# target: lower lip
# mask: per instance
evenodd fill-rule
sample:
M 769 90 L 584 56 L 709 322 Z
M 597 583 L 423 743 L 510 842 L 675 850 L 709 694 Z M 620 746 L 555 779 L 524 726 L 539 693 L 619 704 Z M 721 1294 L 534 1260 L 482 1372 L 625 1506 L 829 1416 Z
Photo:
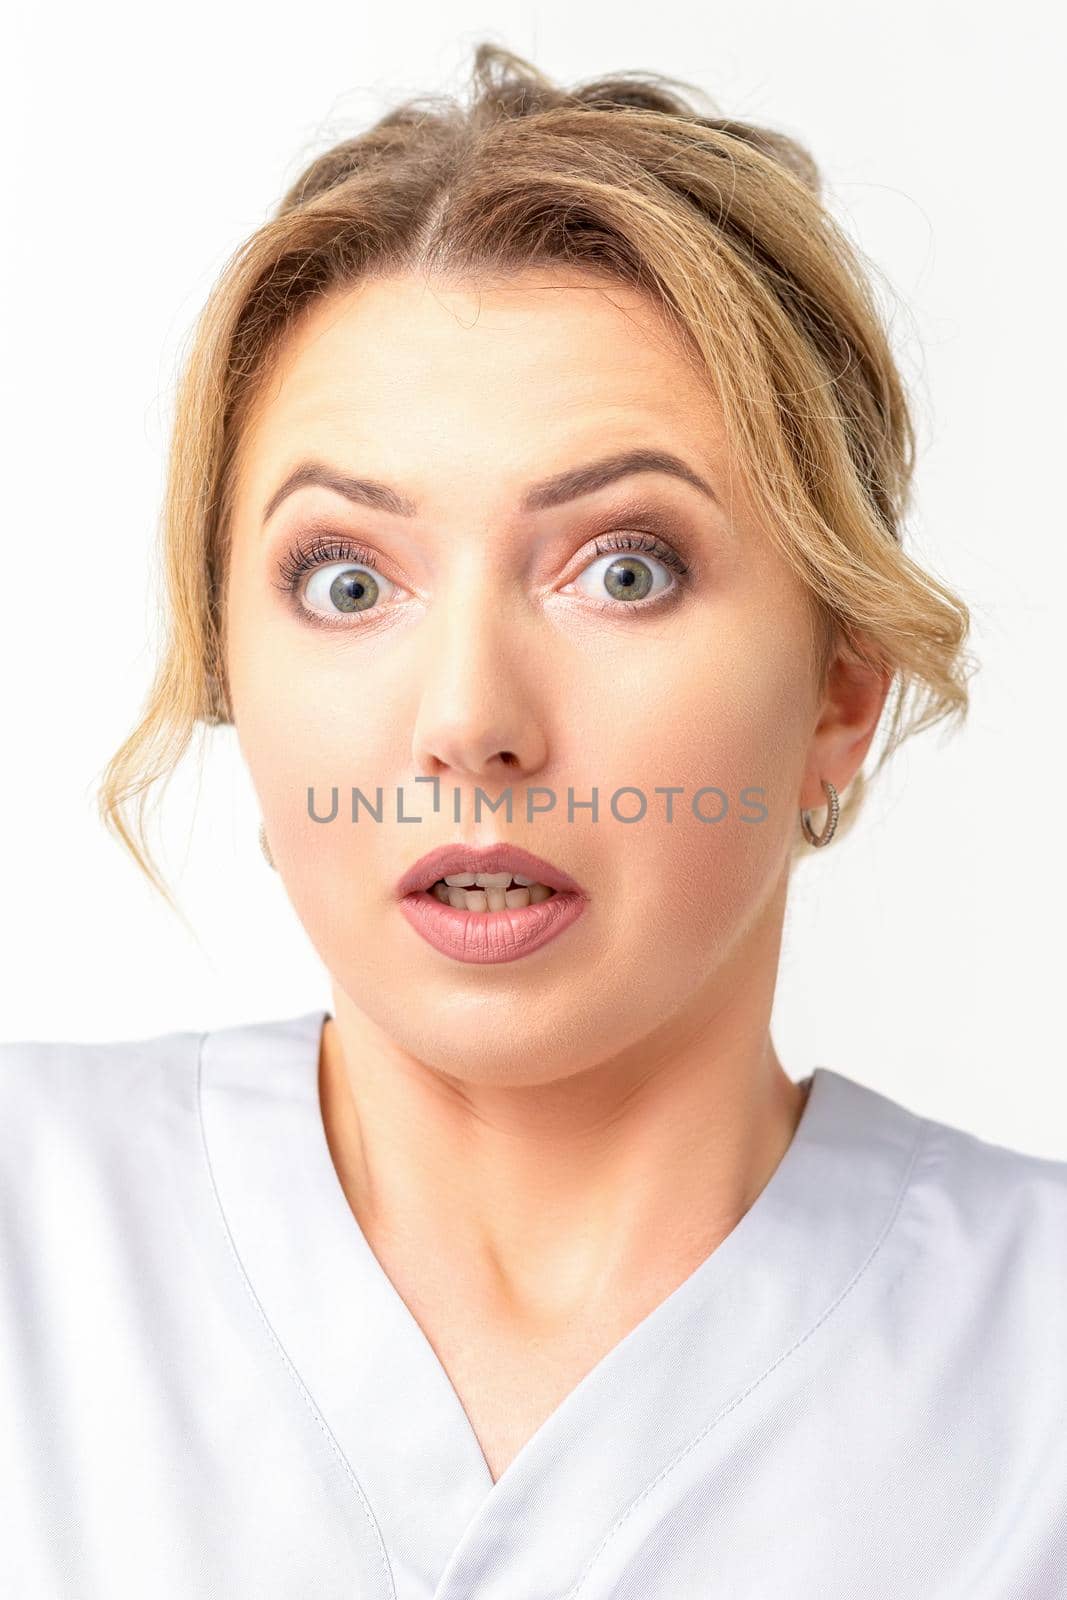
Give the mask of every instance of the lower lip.
M 408 921 L 425 940 L 442 954 L 463 962 L 480 963 L 499 963 L 512 961 L 531 954 L 561 933 L 581 916 L 588 902 L 583 895 L 567 891 L 557 891 L 547 899 L 525 907 L 489 912 L 468 912 L 445 904 L 429 891 L 422 890 L 404 896 L 399 904 Z

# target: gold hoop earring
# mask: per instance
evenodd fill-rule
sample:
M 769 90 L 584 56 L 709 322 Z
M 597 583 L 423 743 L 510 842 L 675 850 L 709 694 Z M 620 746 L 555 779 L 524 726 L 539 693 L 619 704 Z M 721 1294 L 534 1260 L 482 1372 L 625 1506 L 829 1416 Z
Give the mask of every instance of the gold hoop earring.
M 266 834 L 265 825 L 262 819 L 259 826 L 259 841 L 261 850 L 268 865 L 276 870 L 276 865 L 270 851 L 269 845 Z
M 827 844 L 833 836 L 837 826 L 840 809 L 838 794 L 833 784 L 828 780 L 821 780 L 827 799 L 827 818 L 821 833 L 816 835 L 809 824 L 810 812 L 805 809 L 800 812 L 803 832 L 807 840 L 813 847 L 820 848 Z

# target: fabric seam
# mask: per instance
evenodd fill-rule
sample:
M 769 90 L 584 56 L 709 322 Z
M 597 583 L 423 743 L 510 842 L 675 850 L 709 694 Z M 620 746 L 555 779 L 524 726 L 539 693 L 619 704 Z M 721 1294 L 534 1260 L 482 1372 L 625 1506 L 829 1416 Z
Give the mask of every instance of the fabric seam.
M 381 1570 L 387 1584 L 390 1600 L 396 1600 L 396 1588 L 391 1566 L 381 1530 L 355 1472 L 302 1380 L 256 1294 L 233 1237 L 216 1182 L 203 1114 L 202 1085 L 204 1049 L 212 1030 L 207 1030 L 200 1036 L 197 1055 L 196 1098 L 198 1120 L 205 1163 L 220 1222 L 241 1282 L 289 1376 L 326 1441 L 340 1463 L 356 1493 L 360 1506 L 375 1537 L 381 1562 Z
M 873 1262 L 896 1222 L 920 1152 L 928 1132 L 933 1125 L 932 1119 L 920 1118 L 911 1154 L 894 1204 L 879 1236 L 865 1260 L 856 1270 L 851 1279 L 807 1331 L 803 1334 L 709 1422 L 660 1472 L 635 1498 L 606 1533 L 588 1561 L 578 1580 L 566 1593 L 562 1600 L 573 1600 L 585 1586 L 595 1567 L 629 1518 L 649 1494 L 670 1475 L 719 1423 L 747 1398 L 785 1361 L 808 1340 L 837 1309 L 860 1280 Z

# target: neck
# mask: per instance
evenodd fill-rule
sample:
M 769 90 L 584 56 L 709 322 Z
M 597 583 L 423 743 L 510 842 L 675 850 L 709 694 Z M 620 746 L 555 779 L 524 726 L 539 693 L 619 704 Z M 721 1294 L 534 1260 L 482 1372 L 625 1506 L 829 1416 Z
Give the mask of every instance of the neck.
M 334 1015 L 324 1026 L 320 1064 L 320 1094 L 327 1141 L 347 1201 L 379 1259 L 409 1256 L 443 1283 L 462 1281 L 465 1295 L 488 1312 L 543 1330 L 636 1302 L 653 1304 L 681 1282 L 731 1232 L 772 1175 L 797 1129 L 807 1088 L 790 1080 L 779 1062 L 767 1028 L 778 946 L 769 976 L 758 961 L 745 961 L 742 972 L 719 973 L 713 995 L 635 1047 L 560 1080 L 515 1086 L 463 1082 L 410 1055 L 389 1038 L 341 991 L 334 991 Z

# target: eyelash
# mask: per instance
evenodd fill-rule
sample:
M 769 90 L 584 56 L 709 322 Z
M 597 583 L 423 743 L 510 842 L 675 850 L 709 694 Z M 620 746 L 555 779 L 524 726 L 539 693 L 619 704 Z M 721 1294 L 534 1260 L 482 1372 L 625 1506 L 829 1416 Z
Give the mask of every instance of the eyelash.
M 594 549 L 598 557 L 621 550 L 637 551 L 653 555 L 674 572 L 680 581 L 685 581 L 690 575 L 689 565 L 680 554 L 653 534 L 634 532 L 623 532 L 603 536 L 594 541 Z
M 623 531 L 599 536 L 595 539 L 592 560 L 621 551 L 631 551 L 652 555 L 675 574 L 676 583 L 652 599 L 621 604 L 610 600 L 600 602 L 584 598 L 595 610 L 633 616 L 647 610 L 657 610 L 679 596 L 692 577 L 690 566 L 679 553 L 653 533 Z M 377 553 L 347 539 L 318 534 L 306 545 L 293 545 L 285 552 L 278 565 L 279 579 L 273 586 L 295 601 L 302 579 L 321 566 L 338 563 L 369 567 L 374 571 L 380 571 Z M 328 622 L 298 603 L 299 614 L 315 626 L 349 628 L 362 623 Z
M 294 545 L 287 550 L 279 563 L 279 582 L 274 586 L 286 593 L 295 595 L 302 578 L 320 566 L 341 562 L 356 566 L 368 566 L 377 571 L 378 556 L 366 548 L 346 540 L 332 539 L 328 536 L 318 535 L 306 546 Z

